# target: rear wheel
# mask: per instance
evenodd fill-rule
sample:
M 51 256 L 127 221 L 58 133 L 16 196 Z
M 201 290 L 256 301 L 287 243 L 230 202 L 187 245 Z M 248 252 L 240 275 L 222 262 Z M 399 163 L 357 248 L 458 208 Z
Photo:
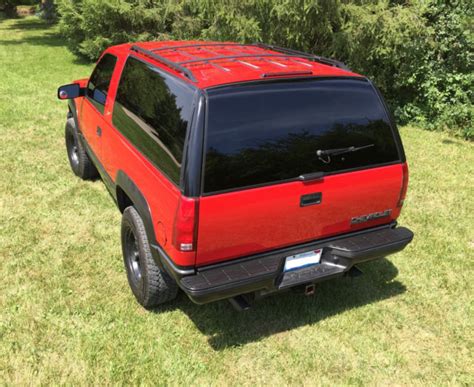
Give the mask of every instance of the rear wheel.
M 121 236 L 123 256 L 125 266 L 130 287 L 138 302 L 146 308 L 151 308 L 160 304 L 173 300 L 176 296 L 178 291 L 178 287 L 175 281 L 164 271 L 160 269 L 153 259 L 145 229 L 142 219 L 134 207 L 130 206 L 125 209 L 122 218 Z
M 75 126 L 75 122 L 73 118 L 68 118 L 65 130 L 65 139 L 68 158 L 72 170 L 77 176 L 84 180 L 91 180 L 97 178 L 99 174 L 96 168 L 90 159 L 78 138 L 78 134 Z

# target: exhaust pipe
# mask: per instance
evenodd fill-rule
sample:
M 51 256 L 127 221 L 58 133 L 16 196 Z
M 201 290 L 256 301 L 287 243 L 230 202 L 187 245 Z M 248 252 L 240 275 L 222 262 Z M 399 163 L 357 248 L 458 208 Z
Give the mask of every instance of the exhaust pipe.
M 236 310 L 240 312 L 250 309 L 251 307 L 250 303 L 247 300 L 243 295 L 239 295 L 229 299 L 229 301 L 234 308 Z
M 308 296 L 313 296 L 315 293 L 316 286 L 313 284 L 308 284 L 310 285 L 306 285 L 304 292 L 305 295 Z

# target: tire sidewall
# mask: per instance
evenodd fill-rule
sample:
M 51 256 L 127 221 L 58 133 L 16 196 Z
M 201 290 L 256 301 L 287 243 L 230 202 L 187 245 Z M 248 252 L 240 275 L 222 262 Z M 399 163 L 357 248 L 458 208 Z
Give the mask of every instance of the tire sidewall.
M 67 155 L 70 166 L 73 171 L 75 175 L 81 177 L 81 172 L 82 172 L 80 155 L 78 152 L 77 159 L 77 163 L 72 159 L 70 153 L 70 148 L 71 144 L 69 143 L 68 138 L 73 138 L 74 144 L 78 149 L 80 146 L 80 142 L 79 144 L 77 132 L 74 121 L 71 117 L 67 121 L 65 131 L 65 136 Z
M 147 287 L 148 277 L 146 261 L 147 255 L 150 251 L 143 244 L 148 244 L 148 240 L 143 240 L 145 237 L 138 232 L 138 228 L 136 216 L 131 216 L 130 211 L 137 211 L 134 209 L 127 208 L 124 212 L 121 229 L 121 238 L 123 258 L 126 270 L 128 282 L 133 293 L 137 299 L 142 304 L 148 300 L 148 294 Z M 133 232 L 137 245 L 141 262 L 140 266 L 141 278 L 137 283 L 132 279 L 133 273 L 130 272 L 130 268 L 128 263 L 126 247 L 127 242 L 126 233 L 129 231 Z
M 84 147 L 83 143 L 80 140 L 80 135 L 73 117 L 67 119 L 65 134 L 66 146 L 68 159 L 72 170 L 74 174 L 83 180 L 95 180 L 99 175 L 98 170 L 92 162 Z M 72 146 L 76 146 L 77 157 L 76 161 L 72 160 L 70 152 Z M 71 139 L 74 139 L 74 145 L 71 145 Z
M 130 206 L 123 211 L 121 234 L 123 258 L 129 284 L 135 297 L 140 304 L 147 309 L 150 309 L 174 299 L 178 292 L 178 285 L 175 280 L 168 275 L 155 261 L 151 252 L 147 234 L 142 218 L 134 206 Z M 129 258 L 127 255 L 127 243 L 132 242 L 127 236 L 129 232 L 133 233 L 137 250 L 139 255 L 140 281 L 134 281 L 135 275 L 132 271 L 129 264 Z

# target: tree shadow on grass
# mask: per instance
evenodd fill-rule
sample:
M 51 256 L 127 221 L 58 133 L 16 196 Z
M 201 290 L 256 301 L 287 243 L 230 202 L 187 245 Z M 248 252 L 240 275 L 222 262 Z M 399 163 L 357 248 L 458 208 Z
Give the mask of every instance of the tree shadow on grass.
M 283 293 L 263 299 L 254 304 L 253 308 L 245 312 L 236 312 L 226 300 L 202 306 L 194 305 L 182 292 L 171 308 L 178 308 L 185 312 L 201 332 L 207 336 L 209 344 L 214 350 L 219 351 L 229 347 L 239 346 L 251 342 L 257 341 L 265 337 L 302 326 L 315 324 L 322 320 L 341 313 L 347 310 L 359 307 L 404 293 L 407 289 L 401 282 L 392 280 L 398 275 L 398 270 L 391 262 L 384 258 L 362 266 L 365 275 L 355 278 L 345 277 L 321 283 L 317 289 L 315 297 L 308 297 L 292 292 Z
M 26 43 L 31 45 L 52 46 L 64 46 L 65 44 L 64 39 L 54 30 L 49 32 L 48 30 L 52 27 L 48 24 L 39 19 L 31 18 L 23 19 L 15 19 L 15 22 L 7 28 L 12 31 L 14 37 L 14 31 L 28 31 L 45 30 L 48 31 L 37 35 L 27 36 L 23 36 L 16 39 L 0 40 L 0 45 L 5 46 L 12 46 Z
M 17 18 L 15 23 L 8 27 L 8 29 L 13 30 L 41 30 L 50 29 L 55 24 L 49 24 L 38 18 L 35 18 L 30 17 L 26 18 Z
M 462 141 L 455 139 L 443 139 L 442 142 L 443 144 L 450 145 L 463 145 L 463 141 Z
M 40 36 L 30 36 L 24 37 L 14 40 L 0 40 L 0 45 L 5 47 L 10 46 L 14 46 L 24 44 L 40 46 L 44 46 L 55 47 L 65 46 L 64 40 L 59 34 L 55 33 L 47 33 Z
M 44 30 L 49 31 L 39 35 L 28 36 L 13 40 L 0 40 L 0 46 L 11 46 L 25 44 L 54 47 L 66 47 L 67 45 L 64 38 L 55 29 L 49 30 L 53 25 L 45 22 L 38 18 L 29 18 L 25 19 L 16 19 L 15 23 L 8 27 L 8 29 L 15 30 L 33 31 L 38 30 Z M 75 56 L 72 63 L 79 65 L 89 65 L 93 62 L 82 56 Z

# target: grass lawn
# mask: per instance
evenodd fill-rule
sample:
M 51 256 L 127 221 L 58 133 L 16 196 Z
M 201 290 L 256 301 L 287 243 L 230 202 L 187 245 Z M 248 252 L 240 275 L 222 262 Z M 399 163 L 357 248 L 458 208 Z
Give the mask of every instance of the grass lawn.
M 251 311 L 239 314 L 225 301 L 198 307 L 181 294 L 176 302 L 160 311 L 147 312 L 136 303 L 128 287 L 122 261 L 119 237 L 120 215 L 102 182 L 82 182 L 69 169 L 63 139 L 66 104 L 55 99 L 57 86 L 90 74 L 92 66 L 81 62 L 66 49 L 55 28 L 49 28 L 33 17 L 24 19 L 0 21 L 0 256 L 1 260 L 0 305 L 0 384 L 110 384 L 114 383 L 177 384 L 367 384 L 474 384 L 473 340 L 474 226 L 474 145 L 445 135 L 407 127 L 401 130 L 411 170 L 411 179 L 407 203 L 400 221 L 416 232 L 415 240 L 406 250 L 394 256 L 361 266 L 365 274 L 355 279 L 344 278 L 322 283 L 314 297 L 286 294 L 262 300 Z

